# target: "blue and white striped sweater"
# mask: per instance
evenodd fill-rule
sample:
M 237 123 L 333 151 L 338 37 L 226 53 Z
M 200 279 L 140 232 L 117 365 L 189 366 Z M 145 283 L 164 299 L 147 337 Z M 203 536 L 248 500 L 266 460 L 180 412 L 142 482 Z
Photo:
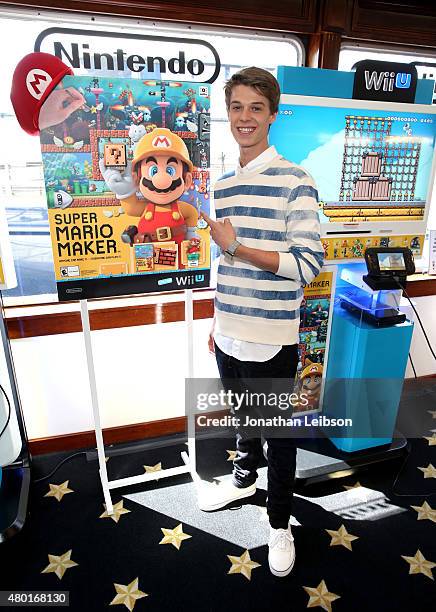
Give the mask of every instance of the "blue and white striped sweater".
M 217 219 L 229 218 L 235 229 L 238 240 L 246 246 L 279 253 L 280 263 L 276 274 L 262 270 L 235 257 L 233 261 L 221 254 L 219 265 L 215 303 L 216 313 L 216 331 L 226 336 L 257 343 L 284 345 L 298 343 L 299 313 L 304 285 L 309 284 L 321 269 L 324 253 L 320 240 L 320 228 L 318 214 L 317 192 L 312 179 L 305 170 L 278 156 L 263 166 L 241 176 L 231 173 L 226 174 L 216 183 L 214 195 Z

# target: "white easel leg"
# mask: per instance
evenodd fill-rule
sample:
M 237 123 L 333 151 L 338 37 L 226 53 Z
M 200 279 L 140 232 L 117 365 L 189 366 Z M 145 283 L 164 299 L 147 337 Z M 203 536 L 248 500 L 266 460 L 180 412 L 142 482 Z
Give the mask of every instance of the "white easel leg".
M 187 340 L 187 373 L 186 375 L 188 379 L 193 378 L 194 374 L 194 362 L 193 339 L 193 294 L 192 289 L 185 289 L 185 316 Z M 196 471 L 196 459 L 195 436 L 195 420 L 190 407 L 187 411 L 187 424 L 188 446 L 188 453 L 182 452 L 182 458 L 185 464 L 189 466 L 191 475 L 194 483 L 198 483 L 200 479 Z
M 104 497 L 106 505 L 106 510 L 108 514 L 113 514 L 113 506 L 109 487 L 104 450 L 104 445 L 99 410 L 95 373 L 91 340 L 91 334 L 88 309 L 87 304 L 87 300 L 80 300 L 82 326 L 85 344 L 89 380 L 96 438 L 98 455 L 100 477 L 102 485 Z

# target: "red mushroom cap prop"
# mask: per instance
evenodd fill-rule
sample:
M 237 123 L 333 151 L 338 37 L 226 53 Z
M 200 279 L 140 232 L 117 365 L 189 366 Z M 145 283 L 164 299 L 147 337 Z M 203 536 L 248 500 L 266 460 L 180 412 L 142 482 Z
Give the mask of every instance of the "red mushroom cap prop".
M 25 56 L 16 66 L 13 77 L 11 91 L 11 100 L 18 121 L 23 130 L 32 135 L 39 135 L 39 114 L 42 106 L 49 95 L 65 75 L 72 75 L 73 71 L 58 58 L 50 54 L 39 52 L 35 52 Z

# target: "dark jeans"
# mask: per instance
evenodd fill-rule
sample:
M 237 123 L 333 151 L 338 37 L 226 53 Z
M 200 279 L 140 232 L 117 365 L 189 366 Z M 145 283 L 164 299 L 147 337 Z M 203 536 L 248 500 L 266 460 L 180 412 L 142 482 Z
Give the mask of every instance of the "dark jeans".
M 296 446 L 294 438 L 287 438 L 267 437 L 268 449 L 267 453 L 268 469 L 267 475 L 268 485 L 267 511 L 272 528 L 287 528 L 291 512 L 296 463 Z M 225 387 L 232 386 L 231 380 L 263 378 L 265 379 L 282 378 L 294 379 L 298 362 L 298 344 L 283 346 L 276 356 L 265 362 L 241 361 L 222 352 L 215 343 L 215 351 L 217 363 L 221 379 Z M 249 486 L 257 480 L 257 469 L 262 456 L 262 443 L 260 437 L 248 438 L 236 430 L 236 457 L 233 464 L 233 484 L 239 488 Z

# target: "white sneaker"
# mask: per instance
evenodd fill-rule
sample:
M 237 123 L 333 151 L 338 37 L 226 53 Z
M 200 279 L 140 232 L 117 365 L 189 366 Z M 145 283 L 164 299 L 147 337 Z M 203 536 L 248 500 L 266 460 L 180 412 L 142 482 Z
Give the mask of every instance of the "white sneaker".
M 213 511 L 221 508 L 233 501 L 245 498 L 254 495 L 256 491 L 256 483 L 244 488 L 235 487 L 231 481 L 222 481 L 218 485 L 208 483 L 207 485 L 200 488 L 198 495 L 198 505 L 201 510 L 206 511 Z
M 270 570 L 273 575 L 281 577 L 287 576 L 291 571 L 294 565 L 295 559 L 295 552 L 294 539 L 289 525 L 288 529 L 276 529 L 270 528 L 269 553 L 268 558 Z

